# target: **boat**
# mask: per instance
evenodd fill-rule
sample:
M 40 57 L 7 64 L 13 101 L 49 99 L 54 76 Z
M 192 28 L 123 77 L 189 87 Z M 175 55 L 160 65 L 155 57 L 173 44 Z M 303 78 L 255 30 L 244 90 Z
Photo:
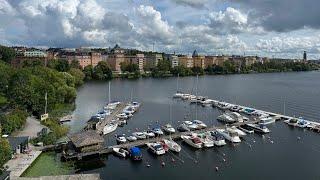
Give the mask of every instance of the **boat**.
M 125 125 L 126 123 L 127 125 L 127 121 L 124 119 L 120 119 L 122 120 L 118 120 L 118 126 L 122 126 L 121 127 Z
M 164 139 L 163 138 L 162 143 L 168 147 L 168 149 L 174 152 L 180 152 L 181 150 L 181 146 L 177 143 L 171 139 Z
M 181 98 L 183 100 L 187 100 L 191 98 L 191 97 L 195 97 L 193 95 L 189 94 L 183 94 Z
M 108 124 L 104 127 L 103 132 L 104 135 L 108 134 L 116 130 L 118 126 L 118 123 L 114 122 L 112 122 Z
M 195 130 L 199 127 L 198 126 L 190 121 L 184 121 L 183 124 L 184 124 L 191 130 Z
M 195 124 L 196 124 L 198 130 L 199 129 L 203 129 L 207 127 L 208 126 L 201 121 L 199 120 L 193 120 L 192 123 Z
M 132 113 L 128 111 L 123 111 L 123 113 L 128 117 L 126 118 L 130 118 L 133 117 L 133 113 Z
M 245 125 L 241 125 L 237 128 L 248 134 L 250 134 L 254 133 L 254 130 L 251 128 L 246 128 L 246 126 Z
M 268 116 L 270 117 L 266 117 L 260 118 L 259 124 L 267 125 L 273 123 L 275 123 L 275 118 Z
M 145 139 L 148 137 L 144 134 L 146 133 L 140 132 L 135 132 L 131 134 L 139 140 Z
M 181 139 L 186 143 L 193 147 L 198 149 L 202 148 L 202 142 L 199 137 L 198 137 L 191 135 L 181 135 Z
M 156 136 L 159 136 L 164 134 L 162 130 L 160 129 L 162 128 L 153 128 L 152 131 Z
M 143 132 L 147 138 L 151 138 L 155 137 L 155 133 L 153 131 L 149 130 Z
M 215 131 L 211 131 L 210 134 L 212 136 L 214 144 L 217 146 L 222 146 L 226 145 L 225 139 L 224 136 L 223 136 L 219 133 L 218 133 Z
M 121 114 L 116 115 L 117 118 L 122 119 L 128 119 L 128 117 L 125 113 L 121 113 Z
M 132 107 L 136 110 L 138 110 L 140 108 L 141 104 L 138 102 L 131 102 L 130 105 Z
M 185 124 L 183 123 L 180 125 L 179 125 L 177 129 L 181 132 L 183 132 L 190 131 L 189 127 Z
M 298 122 L 299 121 L 295 118 L 292 118 L 288 120 L 283 121 L 286 123 L 290 126 L 296 126 Z
M 127 140 L 124 134 L 122 135 L 116 135 L 116 141 L 119 143 L 126 143 L 127 141 Z
M 218 120 L 222 122 L 229 123 L 244 122 L 246 119 L 247 121 L 247 118 L 243 116 L 236 112 L 228 112 L 230 113 L 225 113 L 217 117 L 217 121 Z
M 230 127 L 227 127 L 227 129 L 226 127 L 227 131 L 231 132 L 235 132 L 240 136 L 238 137 L 243 137 L 247 135 L 246 133 L 234 126 Z
M 239 112 L 241 109 L 241 107 L 237 105 L 233 106 L 229 109 L 234 112 Z
M 222 102 L 218 102 L 216 106 L 218 108 L 222 110 L 226 110 L 230 108 L 232 106 L 228 103 Z
M 254 109 L 248 108 L 244 108 L 241 110 L 239 111 L 242 112 L 248 115 L 252 115 L 255 111 Z
M 226 139 L 233 143 L 240 143 L 241 141 L 240 137 L 239 137 L 238 133 L 234 132 L 230 132 L 224 129 L 217 129 L 216 132 L 220 134 Z
M 141 161 L 142 159 L 142 154 L 140 148 L 136 147 L 132 147 L 131 149 L 130 147 L 129 153 L 132 160 L 137 161 Z
M 136 141 L 138 139 L 134 136 L 128 136 L 126 139 L 130 142 Z
M 255 132 L 260 133 L 264 133 L 262 134 L 269 133 L 270 131 L 265 125 L 261 124 L 246 124 L 249 128 L 253 129 Z
M 167 133 L 175 133 L 175 129 L 173 128 L 171 124 L 167 124 L 163 126 L 163 131 Z
M 211 106 L 214 102 L 214 100 L 210 99 L 204 99 L 206 100 L 202 100 L 200 103 L 202 106 L 207 107 Z
M 165 154 L 165 151 L 162 145 L 160 144 L 162 143 L 156 142 L 154 143 L 146 143 L 147 146 L 151 151 L 152 152 L 157 155 L 161 155 Z
M 184 94 L 183 93 L 178 91 L 179 92 L 176 92 L 173 96 L 173 98 L 182 98 L 182 97 Z
M 304 128 L 308 127 L 310 124 L 309 122 L 301 118 L 299 118 L 296 125 L 297 127 Z
M 112 148 L 113 151 L 116 155 L 124 158 L 128 156 L 126 155 L 129 155 L 129 153 L 126 149 L 122 148 Z
M 214 146 L 214 142 L 212 136 L 208 133 L 200 133 L 202 134 L 198 134 L 198 136 L 202 142 L 203 143 L 203 147 L 212 147 Z

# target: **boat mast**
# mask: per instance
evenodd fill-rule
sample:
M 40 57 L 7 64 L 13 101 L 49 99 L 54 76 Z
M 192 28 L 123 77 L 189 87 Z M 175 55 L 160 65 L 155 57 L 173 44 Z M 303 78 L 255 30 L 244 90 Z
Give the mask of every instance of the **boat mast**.
M 197 73 L 196 86 L 196 121 L 197 119 L 197 110 L 198 104 L 197 100 L 198 96 L 198 91 L 197 93 L 198 89 L 198 75 Z
M 110 86 L 111 82 L 109 80 L 108 87 L 108 100 L 110 104 L 111 102 L 111 84 Z
M 130 96 L 130 102 L 134 102 L 132 100 L 133 88 L 131 90 L 131 96 L 130 94 L 131 98 Z
M 179 72 L 178 75 L 176 86 L 176 92 L 178 92 L 179 84 Z

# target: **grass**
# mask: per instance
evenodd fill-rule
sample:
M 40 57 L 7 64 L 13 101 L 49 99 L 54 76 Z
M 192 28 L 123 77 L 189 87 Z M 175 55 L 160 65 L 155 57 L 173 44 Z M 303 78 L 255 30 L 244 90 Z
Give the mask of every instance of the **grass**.
M 56 159 L 56 154 L 52 152 L 45 152 L 47 153 L 42 153 L 33 163 L 22 175 L 22 177 L 33 177 L 46 176 L 65 175 L 70 174 L 73 170 L 72 166 L 70 164 L 62 162 L 58 159 Z

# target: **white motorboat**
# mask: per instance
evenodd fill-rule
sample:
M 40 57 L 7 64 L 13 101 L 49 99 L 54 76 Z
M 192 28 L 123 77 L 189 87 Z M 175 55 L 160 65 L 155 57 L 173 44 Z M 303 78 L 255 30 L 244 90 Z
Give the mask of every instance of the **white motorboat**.
M 146 133 L 140 132 L 135 132 L 131 134 L 139 140 L 145 139 L 148 137 L 144 134 Z
M 118 126 L 118 123 L 114 122 L 112 122 L 108 124 L 104 127 L 103 132 L 104 135 L 108 134 L 116 130 Z
M 183 123 L 191 130 L 195 130 L 199 127 L 198 126 L 190 121 L 184 121 Z
M 173 128 L 171 124 L 167 124 L 163 126 L 163 130 L 167 133 L 175 133 L 175 129 Z
M 116 115 L 117 118 L 122 119 L 127 119 L 128 117 L 125 113 L 121 113 L 121 114 Z
M 290 126 L 296 126 L 298 122 L 298 119 L 296 118 L 293 118 L 283 121 L 288 124 Z
M 241 107 L 237 105 L 233 106 L 229 109 L 234 112 L 239 112 L 241 109 Z
M 196 124 L 198 130 L 199 129 L 203 129 L 207 127 L 208 126 L 201 121 L 199 120 L 193 120 L 192 123 L 195 124 Z
M 275 118 L 268 116 L 270 117 L 266 117 L 260 118 L 260 120 L 259 124 L 267 125 L 273 123 L 275 123 Z
M 153 128 L 152 131 L 155 135 L 160 136 L 158 135 L 163 135 L 164 134 L 162 130 L 160 129 L 162 128 Z
M 254 133 L 254 130 L 251 128 L 247 128 L 246 125 L 242 125 L 237 128 L 248 134 L 250 134 Z
M 126 143 L 127 141 L 127 140 L 124 134 L 122 135 L 116 135 L 116 141 L 119 143 Z
M 222 122 L 229 123 L 235 123 L 236 121 L 236 120 L 232 115 L 231 117 L 230 113 L 225 113 L 217 117 L 217 121 L 218 120 Z
M 181 99 L 186 100 L 191 98 L 189 97 L 193 96 L 190 94 L 183 94 L 181 98 Z
M 247 125 L 250 129 L 251 128 L 256 132 L 266 134 L 264 133 L 269 133 L 270 131 L 265 125 L 261 124 L 246 124 L 246 127 Z
M 180 92 L 178 92 L 174 94 L 173 97 L 174 98 L 182 98 L 184 94 Z
M 239 137 L 238 133 L 234 132 L 230 132 L 223 129 L 218 129 L 216 130 L 218 134 L 219 133 L 226 139 L 233 143 L 240 143 L 241 141 L 240 137 Z
M 171 139 L 163 139 L 162 141 L 164 146 L 167 146 L 169 150 L 173 151 L 174 152 L 180 152 L 181 150 L 181 146 L 177 143 Z
M 185 123 L 181 123 L 183 124 L 179 125 L 177 129 L 181 132 L 191 131 L 190 130 L 190 129 Z
M 297 123 L 296 126 L 301 128 L 305 128 L 309 126 L 310 124 L 311 123 L 301 118 L 299 118 Z
M 230 132 L 235 132 L 241 137 L 243 137 L 247 135 L 246 133 L 234 126 L 230 127 L 225 128 Z
M 162 145 L 160 144 L 162 143 L 156 142 L 154 143 L 146 143 L 146 144 L 151 151 L 155 154 L 157 155 L 161 155 L 165 154 L 165 151 Z
M 217 131 L 211 131 L 210 134 L 212 137 L 215 145 L 218 146 L 222 146 L 226 145 L 225 139 L 221 134 L 216 132 Z
M 155 133 L 153 131 L 149 130 L 142 132 L 145 134 L 147 138 L 151 138 L 155 137 Z
M 137 139 L 137 137 L 133 136 L 128 136 L 126 139 L 131 142 L 138 140 Z
M 202 148 L 202 140 L 201 142 L 200 138 L 197 137 L 192 135 L 181 135 L 181 139 L 186 143 L 195 148 L 199 148 L 198 149 Z
M 203 147 L 212 147 L 214 146 L 214 142 L 212 136 L 210 134 L 206 133 L 201 133 L 203 134 L 198 134 L 198 136 L 202 142 L 203 143 Z
M 113 151 L 116 155 L 124 158 L 128 156 L 129 154 L 129 153 L 126 149 L 122 148 L 112 148 Z
M 130 103 L 130 106 L 134 108 L 136 110 L 138 110 L 141 104 L 138 102 L 134 102 Z
M 123 113 L 128 117 L 126 118 L 130 118 L 134 116 L 133 115 L 131 112 L 123 111 Z
M 218 102 L 220 103 L 217 103 L 216 107 L 222 110 L 226 110 L 230 108 L 232 106 L 228 103 L 222 102 Z

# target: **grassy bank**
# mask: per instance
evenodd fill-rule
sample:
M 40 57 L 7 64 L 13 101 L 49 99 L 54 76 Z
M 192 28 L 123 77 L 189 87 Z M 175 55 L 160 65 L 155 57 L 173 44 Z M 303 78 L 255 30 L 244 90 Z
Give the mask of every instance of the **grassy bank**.
M 59 158 L 57 158 L 55 153 L 53 152 L 45 152 L 47 153 L 42 153 L 33 163 L 22 175 L 22 177 L 33 177 L 46 176 L 61 175 L 65 175 L 70 174 L 73 170 L 72 164 L 61 162 Z

